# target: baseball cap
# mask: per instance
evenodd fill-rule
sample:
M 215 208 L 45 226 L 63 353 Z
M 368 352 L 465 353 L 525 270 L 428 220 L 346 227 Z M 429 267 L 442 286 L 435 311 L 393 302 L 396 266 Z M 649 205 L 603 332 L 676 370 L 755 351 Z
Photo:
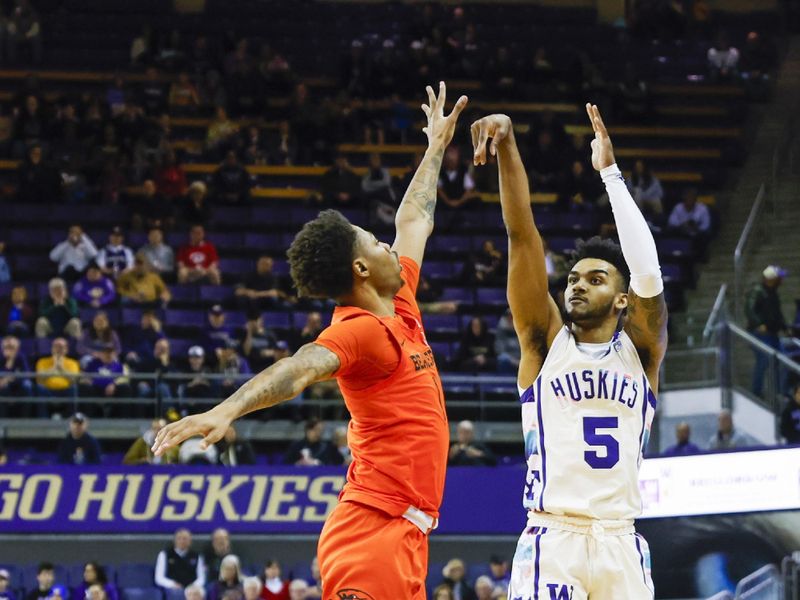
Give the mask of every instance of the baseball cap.
M 209 312 L 212 314 L 216 315 L 220 315 L 224 313 L 222 306 L 219 304 L 215 304 L 210 308 Z
M 123 231 L 121 227 L 119 226 L 114 226 L 111 230 L 111 234 L 114 235 L 123 235 Z
M 203 357 L 205 353 L 203 347 L 196 345 L 189 348 L 188 353 L 189 357 Z
M 10 579 L 10 575 L 8 570 L 4 569 L 0 569 L 0 578 L 8 580 Z
M 72 415 L 71 419 L 71 422 L 77 422 L 81 423 L 85 422 L 86 419 L 84 414 L 80 412 L 77 412 Z
M 782 278 L 787 275 L 787 271 L 781 267 L 777 265 L 769 265 L 763 270 L 762 274 L 764 278 L 769 279 L 773 279 Z

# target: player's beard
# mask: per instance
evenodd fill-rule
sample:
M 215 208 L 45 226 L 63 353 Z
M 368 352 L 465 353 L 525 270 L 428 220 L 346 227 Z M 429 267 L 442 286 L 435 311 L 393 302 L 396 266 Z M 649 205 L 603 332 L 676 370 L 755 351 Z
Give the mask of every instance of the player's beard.
M 577 324 L 589 324 L 593 322 L 600 322 L 607 318 L 611 315 L 614 302 L 613 296 L 608 301 L 601 304 L 591 304 L 587 302 L 573 306 L 567 303 L 566 309 L 567 315 L 570 321 Z

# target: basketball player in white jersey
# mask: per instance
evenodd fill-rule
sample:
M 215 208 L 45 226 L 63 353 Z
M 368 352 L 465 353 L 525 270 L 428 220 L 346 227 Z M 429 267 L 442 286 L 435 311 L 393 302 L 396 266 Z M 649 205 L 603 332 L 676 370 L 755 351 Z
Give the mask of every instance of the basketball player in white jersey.
M 614 157 L 611 141 L 596 106 L 586 105 L 596 138 L 591 142 L 593 167 L 600 172 L 610 199 L 621 247 L 598 237 L 579 243 L 565 290 L 566 323 L 549 293 L 543 245 L 532 215 L 527 177 L 516 145 L 511 120 L 505 115 L 490 115 L 472 125 L 475 164 L 485 164 L 487 151 L 497 155 L 503 216 L 509 239 L 508 298 L 522 353 L 518 375 L 528 471 L 523 499 L 529 518 L 515 553 L 508 599 L 514 600 L 646 600 L 654 598 L 648 546 L 632 525 L 642 510 L 637 475 L 655 409 L 659 367 L 667 347 L 667 313 L 656 247 L 649 228 L 626 187 Z

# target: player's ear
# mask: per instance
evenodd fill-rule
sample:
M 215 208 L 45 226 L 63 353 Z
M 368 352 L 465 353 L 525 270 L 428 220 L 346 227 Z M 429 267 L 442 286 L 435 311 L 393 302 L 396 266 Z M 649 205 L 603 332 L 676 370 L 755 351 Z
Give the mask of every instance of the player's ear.
M 620 311 L 625 310 L 628 306 L 628 293 L 618 293 L 615 300 L 615 304 L 616 308 Z
M 367 263 L 364 258 L 359 257 L 354 260 L 352 264 L 352 268 L 353 274 L 355 280 L 363 280 L 369 277 L 370 272 L 369 267 Z

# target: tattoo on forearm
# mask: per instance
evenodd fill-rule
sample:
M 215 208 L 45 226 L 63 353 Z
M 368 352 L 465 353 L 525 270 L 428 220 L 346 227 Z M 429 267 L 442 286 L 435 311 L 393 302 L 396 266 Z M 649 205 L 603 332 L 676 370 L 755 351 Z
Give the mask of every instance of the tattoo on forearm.
M 311 343 L 304 346 L 292 357 L 280 360 L 251 379 L 224 402 L 237 405 L 237 410 L 243 415 L 264 408 L 270 407 L 296 396 L 303 388 L 312 383 L 331 376 L 339 367 L 339 359 L 334 353 L 320 345 Z
M 632 293 L 629 295 L 628 314 L 628 325 L 633 335 L 641 339 L 649 338 L 655 342 L 662 342 L 666 340 L 667 308 L 663 294 L 649 298 L 641 298 Z
M 438 181 L 444 153 L 444 149 L 440 149 L 433 155 L 424 159 L 413 178 L 398 210 L 398 213 L 410 206 L 429 222 L 433 222 L 436 204 Z

